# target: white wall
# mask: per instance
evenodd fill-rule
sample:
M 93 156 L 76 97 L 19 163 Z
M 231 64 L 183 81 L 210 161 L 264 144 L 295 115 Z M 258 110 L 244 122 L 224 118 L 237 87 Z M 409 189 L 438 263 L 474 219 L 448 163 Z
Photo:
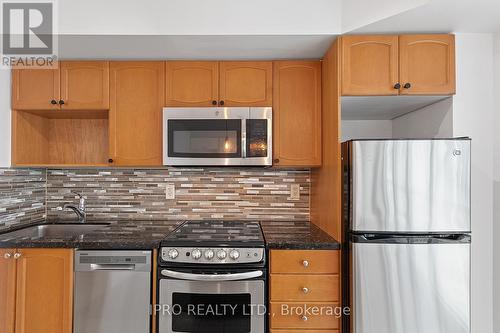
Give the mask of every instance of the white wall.
M 453 136 L 453 101 L 452 97 L 447 99 L 410 113 L 403 115 L 392 120 L 392 127 L 393 137 L 398 138 L 428 138 L 451 137 Z
M 364 139 L 387 138 L 392 138 L 392 120 L 342 120 L 341 123 L 342 128 L 341 131 L 341 135 L 342 141 L 346 141 L 352 139 Z
M 0 167 L 7 167 L 11 164 L 10 160 L 11 152 L 11 114 L 10 105 L 11 93 L 10 70 L 0 69 Z
M 497 241 L 493 243 L 494 248 L 494 318 L 495 322 L 494 323 L 495 332 L 500 332 L 500 241 L 498 241 L 500 238 L 500 32 L 495 35 L 494 69 L 495 105 L 495 122 L 494 165 L 494 222 L 494 239 Z
M 456 39 L 457 83 L 457 93 L 454 99 L 453 122 L 454 136 L 470 136 L 472 140 L 472 307 L 472 333 L 493 333 L 493 184 L 493 147 L 494 138 L 493 73 L 493 36 L 489 34 L 457 34 Z

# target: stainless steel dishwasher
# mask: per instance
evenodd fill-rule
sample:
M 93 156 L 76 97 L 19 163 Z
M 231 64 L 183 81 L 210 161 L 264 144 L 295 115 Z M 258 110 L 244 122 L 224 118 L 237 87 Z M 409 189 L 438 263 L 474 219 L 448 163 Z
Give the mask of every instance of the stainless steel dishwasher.
M 76 251 L 75 256 L 74 320 L 74 333 L 150 333 L 151 278 L 151 251 Z

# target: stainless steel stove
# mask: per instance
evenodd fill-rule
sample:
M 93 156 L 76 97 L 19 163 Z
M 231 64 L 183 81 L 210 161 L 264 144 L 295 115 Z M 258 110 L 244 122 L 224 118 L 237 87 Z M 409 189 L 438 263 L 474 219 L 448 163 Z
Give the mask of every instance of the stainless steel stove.
M 230 332 L 235 333 L 264 333 L 266 326 L 265 296 L 266 288 L 266 255 L 264 238 L 259 223 L 243 221 L 188 221 L 183 224 L 161 243 L 158 274 L 158 298 L 160 306 L 158 333 L 173 333 L 177 332 L 192 333 Z

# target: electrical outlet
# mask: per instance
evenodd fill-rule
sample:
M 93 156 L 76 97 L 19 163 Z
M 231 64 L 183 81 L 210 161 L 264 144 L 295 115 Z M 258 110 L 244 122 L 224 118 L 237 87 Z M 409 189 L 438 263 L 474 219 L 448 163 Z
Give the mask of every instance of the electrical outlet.
M 298 184 L 291 184 L 290 189 L 290 199 L 293 200 L 300 200 L 300 185 Z
M 171 200 L 175 199 L 175 185 L 173 184 L 168 184 L 167 183 L 165 192 L 166 198 L 167 200 Z

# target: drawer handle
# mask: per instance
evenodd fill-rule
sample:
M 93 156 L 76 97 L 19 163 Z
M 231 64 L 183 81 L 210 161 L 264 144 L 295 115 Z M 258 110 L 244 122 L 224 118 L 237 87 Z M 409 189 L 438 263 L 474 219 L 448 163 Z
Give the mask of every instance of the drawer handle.
M 5 253 L 4 256 L 5 259 L 10 259 L 12 255 L 9 253 Z
M 302 263 L 305 268 L 307 268 L 309 265 L 309 261 L 305 260 L 303 260 Z
M 21 254 L 19 253 L 15 253 L 14 255 L 14 259 L 19 259 L 21 256 Z
M 302 288 L 303 293 L 307 294 L 308 292 L 309 294 L 309 288 L 305 287 Z
M 304 321 L 307 321 L 308 319 L 308 317 L 306 316 L 302 316 L 302 318 L 300 318 Z

